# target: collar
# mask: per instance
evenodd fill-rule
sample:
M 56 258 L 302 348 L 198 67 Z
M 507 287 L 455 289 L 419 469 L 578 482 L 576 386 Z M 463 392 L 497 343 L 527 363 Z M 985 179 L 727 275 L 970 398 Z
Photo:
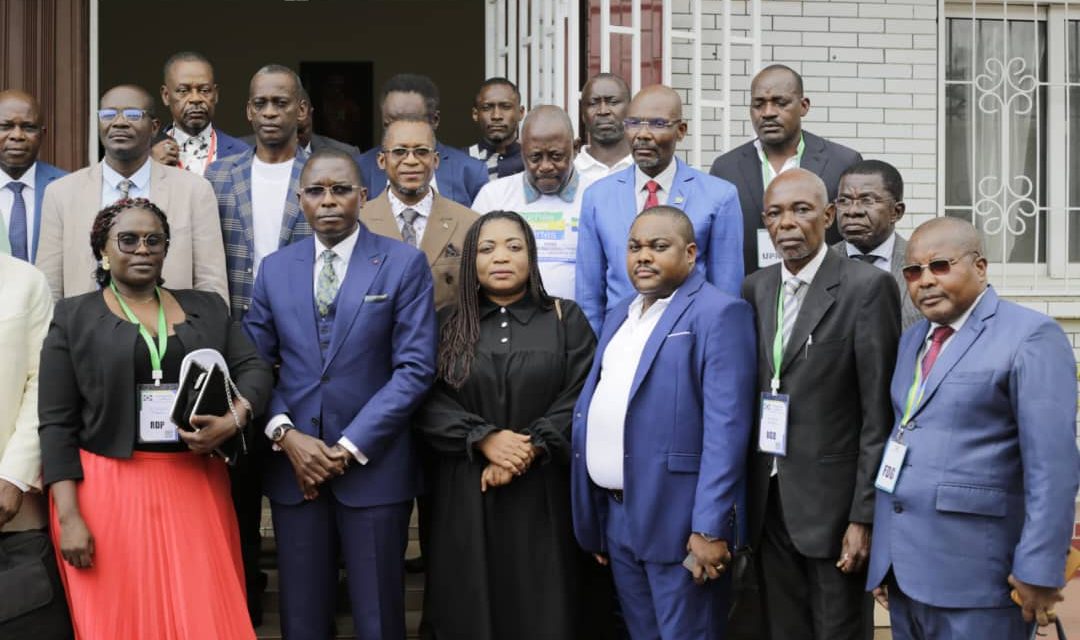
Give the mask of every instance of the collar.
M 948 325 L 954 329 L 954 334 L 959 333 L 981 301 L 990 288 L 988 284 L 975 300 L 961 316 Z M 930 338 L 934 330 L 938 327 L 943 325 L 931 321 L 929 330 L 924 341 Z
M 400 217 L 403 211 L 407 208 L 411 208 L 418 212 L 422 217 L 426 218 L 430 217 L 433 206 L 434 194 L 434 190 L 429 187 L 427 193 L 420 202 L 415 205 L 408 205 L 404 203 L 393 193 L 392 189 L 388 188 L 386 190 L 393 214 L 395 218 Z
M 674 158 L 669 164 L 661 173 L 654 177 L 650 177 L 642 171 L 640 167 L 635 167 L 635 193 L 643 191 L 648 181 L 655 180 L 660 186 L 660 190 L 666 193 L 670 194 L 677 169 L 678 160 Z
M 638 294 L 628 308 L 628 318 L 633 321 L 638 321 L 643 319 L 642 309 L 644 301 L 644 295 Z M 644 314 L 652 313 L 657 310 L 655 313 L 660 313 L 668 307 L 675 296 L 678 292 L 678 288 L 665 298 L 657 299 Z
M 800 134 L 800 138 L 795 156 L 796 166 L 801 166 L 801 160 L 805 151 L 805 137 L 802 131 Z M 761 161 L 764 163 L 768 162 L 763 146 L 759 138 L 754 138 L 753 144 Z M 785 160 L 785 164 L 791 161 L 791 156 Z
M 151 166 L 152 160 L 148 157 L 142 166 L 128 178 L 121 175 L 104 160 L 101 161 L 103 173 L 103 179 L 112 189 L 119 190 L 119 183 L 125 179 L 129 179 L 138 190 L 145 190 L 150 182 L 151 174 Z
M 207 144 L 209 144 L 213 132 L 213 128 L 212 124 L 206 126 L 204 129 L 194 136 L 189 134 L 184 131 L 174 122 L 170 128 L 166 133 L 172 137 L 178 145 L 183 146 L 186 141 L 191 138 L 196 138 L 202 140 Z
M 896 240 L 896 234 L 894 232 L 889 234 L 886 240 L 866 254 L 880 257 L 887 262 L 891 262 Z M 863 255 L 862 251 L 850 243 L 845 241 L 845 250 L 848 257 Z
M 538 307 L 531 294 L 527 293 L 522 298 L 506 307 L 508 313 L 519 323 L 524 325 L 528 324 L 537 311 Z M 481 291 L 479 302 L 479 318 L 483 319 L 498 312 L 502 307 L 494 303 L 485 295 Z
M 359 222 L 353 232 L 347 237 L 334 246 L 329 248 L 341 260 L 343 264 L 347 265 L 353 252 L 358 239 L 360 223 Z M 315 260 L 316 265 L 321 264 L 321 254 L 328 248 L 320 241 L 317 236 L 313 235 L 314 242 Z
M 796 277 L 809 287 L 825 259 L 828 249 L 827 244 L 823 241 L 819 248 L 818 252 L 812 260 L 796 274 L 790 273 L 785 264 L 781 262 L 781 268 L 782 282 L 786 282 L 790 279 Z
M 603 170 L 613 172 L 627 168 L 633 164 L 633 159 L 632 154 L 628 154 L 610 167 L 602 162 L 593 157 L 589 151 L 591 145 L 585 145 L 579 152 L 576 160 L 580 160 L 582 170 L 590 169 L 594 167 L 602 168 Z
M 478 148 L 485 153 L 485 157 L 490 157 L 497 154 L 499 158 L 511 157 L 521 153 L 520 141 L 516 140 L 508 147 L 506 152 L 501 154 L 497 153 L 496 147 L 483 138 L 477 144 Z
M 35 190 L 36 180 L 36 160 L 23 174 L 17 181 L 0 168 L 0 189 L 5 189 L 7 184 L 18 181 L 24 184 L 26 189 Z
M 567 203 L 573 203 L 575 199 L 579 183 L 579 175 L 571 162 L 571 175 L 560 191 L 556 194 L 547 196 L 548 197 L 557 197 Z M 535 202 L 547 194 L 543 194 L 529 183 L 527 170 L 521 173 L 524 192 L 525 203 L 530 204 Z

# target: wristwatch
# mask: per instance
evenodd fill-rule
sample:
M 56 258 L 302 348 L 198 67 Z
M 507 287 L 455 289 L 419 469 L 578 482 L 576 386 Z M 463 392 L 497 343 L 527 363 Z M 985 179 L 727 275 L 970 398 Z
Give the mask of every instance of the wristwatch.
M 271 441 L 276 444 L 280 443 L 284 438 L 288 431 L 292 430 L 294 427 L 288 424 L 281 424 L 276 426 L 271 430 L 270 437 Z

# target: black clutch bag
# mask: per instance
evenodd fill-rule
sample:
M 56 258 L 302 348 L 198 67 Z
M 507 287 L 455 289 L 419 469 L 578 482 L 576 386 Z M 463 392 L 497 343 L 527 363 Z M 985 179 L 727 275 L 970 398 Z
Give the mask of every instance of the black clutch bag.
M 239 425 L 239 419 L 233 407 L 233 400 L 239 393 L 234 382 L 216 364 L 212 364 L 207 368 L 197 362 L 192 362 L 188 368 L 184 379 L 180 382 L 171 418 L 178 428 L 188 431 L 194 431 L 191 421 L 192 415 L 224 416 L 230 412 Z M 229 464 L 234 465 L 239 454 L 246 453 L 246 443 L 241 429 L 236 435 L 214 451 Z

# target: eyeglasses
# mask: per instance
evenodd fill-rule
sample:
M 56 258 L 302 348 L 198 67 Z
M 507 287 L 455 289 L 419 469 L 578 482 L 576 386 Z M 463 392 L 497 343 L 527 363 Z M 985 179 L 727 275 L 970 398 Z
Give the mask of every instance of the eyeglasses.
M 145 117 L 149 115 L 149 111 L 141 109 L 131 108 L 120 109 L 106 108 L 104 109 L 99 109 L 97 113 L 99 120 L 103 123 L 109 123 L 113 121 L 120 115 L 129 122 L 136 122 L 140 121 Z
M 885 202 L 885 199 L 867 195 L 865 195 L 855 199 L 849 198 L 845 196 L 838 197 L 835 202 L 837 207 L 845 209 L 857 204 L 866 209 Z
M 925 264 L 912 264 L 904 265 L 901 270 L 906 282 L 913 283 L 919 280 L 922 276 L 923 270 L 928 269 L 935 276 L 944 276 L 950 273 L 952 265 L 957 263 L 960 259 L 969 255 L 975 255 L 977 259 L 981 255 L 974 251 L 968 251 L 955 258 L 949 259 L 942 258 L 933 260 Z
M 404 147 L 396 147 L 384 150 L 384 153 L 389 155 L 396 163 L 405 160 L 411 153 L 418 161 L 425 162 L 431 158 L 435 150 L 430 147 L 422 146 L 410 148 Z
M 347 197 L 355 191 L 360 188 L 359 185 L 343 184 L 327 185 L 312 185 L 301 189 L 301 194 L 306 197 L 313 199 L 323 199 L 328 190 L 334 198 L 340 198 Z
M 636 130 L 645 127 L 653 131 L 662 131 L 674 127 L 683 122 L 683 119 L 669 120 L 658 118 L 643 119 L 639 118 L 627 118 L 623 120 L 624 128 L 628 130 Z
M 164 234 L 158 233 L 147 234 L 143 236 L 133 233 L 121 232 L 116 235 L 117 248 L 121 253 L 132 254 L 136 253 L 142 244 L 146 247 L 147 253 L 155 255 L 164 253 L 169 243 L 169 239 Z

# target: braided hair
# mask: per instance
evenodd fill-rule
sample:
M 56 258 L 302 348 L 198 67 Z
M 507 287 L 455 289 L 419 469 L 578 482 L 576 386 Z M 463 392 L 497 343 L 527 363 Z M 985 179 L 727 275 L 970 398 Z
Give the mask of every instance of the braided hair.
M 474 222 L 468 231 L 463 244 L 459 278 L 460 284 L 457 296 L 457 303 L 441 327 L 437 368 L 437 377 L 456 389 L 461 387 L 468 379 L 475 354 L 475 348 L 480 336 L 480 315 L 479 311 L 481 286 L 478 277 L 476 265 L 479 235 L 484 225 L 494 220 L 510 220 L 520 227 L 526 243 L 529 266 L 527 293 L 545 311 L 553 307 L 554 301 L 544 288 L 538 266 L 536 241 L 531 228 L 525 219 L 516 212 L 498 210 L 487 213 Z
M 102 268 L 101 262 L 104 249 L 108 241 L 108 237 L 118 215 L 126 210 L 139 209 L 151 212 L 158 218 L 162 226 L 167 242 L 170 238 L 170 228 L 165 212 L 147 198 L 123 198 L 107 206 L 99 211 L 94 220 L 90 236 L 91 247 L 94 256 L 98 263 L 93 275 L 99 286 L 103 288 L 107 286 L 111 280 L 111 275 L 109 271 Z M 158 285 L 163 284 L 163 280 L 159 277 Z

